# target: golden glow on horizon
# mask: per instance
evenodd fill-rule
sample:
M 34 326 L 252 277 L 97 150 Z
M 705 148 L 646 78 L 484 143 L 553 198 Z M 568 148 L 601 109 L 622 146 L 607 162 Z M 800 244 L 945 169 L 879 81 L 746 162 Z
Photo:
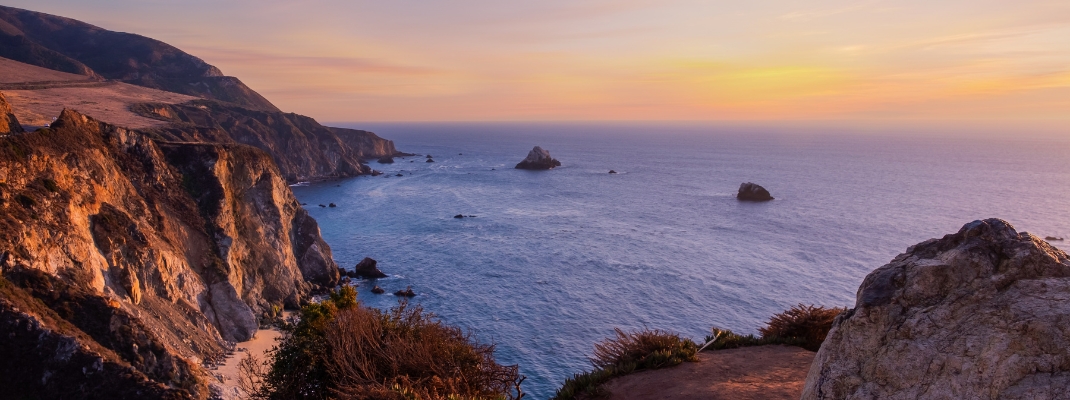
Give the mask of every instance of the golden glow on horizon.
M 715 4 L 698 0 L 550 1 L 529 4 L 471 0 L 436 3 L 405 1 L 392 2 L 197 0 L 182 3 L 106 0 L 90 5 L 64 0 L 20 0 L 11 5 L 78 18 L 110 29 L 135 32 L 169 42 L 238 77 L 285 110 L 307 114 L 324 121 L 541 120 L 934 120 L 1044 120 L 1057 127 L 1070 127 L 1070 7 L 1070 2 L 953 0 L 936 4 L 921 0 L 791 2 L 780 0 Z

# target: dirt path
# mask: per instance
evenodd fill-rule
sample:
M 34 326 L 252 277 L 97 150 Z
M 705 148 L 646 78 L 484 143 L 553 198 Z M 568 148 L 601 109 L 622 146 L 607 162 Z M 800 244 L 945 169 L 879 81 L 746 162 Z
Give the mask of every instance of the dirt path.
M 769 399 L 796 399 L 800 397 L 807 373 L 816 353 L 796 347 L 772 345 L 700 353 L 698 362 L 681 364 L 675 367 L 632 374 L 612 380 L 604 387 L 611 393 L 610 400 L 640 400 L 669 399 L 674 400 L 723 399 L 746 400 Z

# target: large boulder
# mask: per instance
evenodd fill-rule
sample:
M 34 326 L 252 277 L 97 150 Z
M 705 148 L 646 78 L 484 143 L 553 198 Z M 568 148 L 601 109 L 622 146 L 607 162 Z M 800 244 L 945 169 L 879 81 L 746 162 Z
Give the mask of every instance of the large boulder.
M 743 201 L 767 201 L 774 200 L 768 190 L 761 186 L 750 182 L 747 182 L 740 185 L 737 195 L 737 199 Z
M 1070 262 L 1066 253 L 1029 234 L 1017 232 L 1010 224 L 997 218 L 968 223 L 957 233 L 919 243 L 867 276 L 857 292 L 855 308 L 839 315 L 810 368 L 802 399 L 1042 399 L 1065 398 L 1070 391 Z
M 515 169 L 542 170 L 548 170 L 561 165 L 559 161 L 551 157 L 549 152 L 536 145 L 529 153 L 526 158 L 515 166 Z

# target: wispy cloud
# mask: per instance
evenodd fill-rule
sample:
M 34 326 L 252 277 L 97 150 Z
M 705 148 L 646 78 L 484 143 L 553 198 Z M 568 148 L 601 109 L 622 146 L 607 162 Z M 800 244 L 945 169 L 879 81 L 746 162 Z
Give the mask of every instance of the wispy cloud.
M 215 48 L 196 48 L 191 50 L 203 58 L 222 63 L 237 63 L 267 67 L 284 68 L 332 69 L 347 72 L 392 75 L 429 75 L 445 73 L 442 69 L 416 65 L 410 65 L 372 58 L 329 56 L 301 56 L 281 54 L 273 54 L 231 49 Z

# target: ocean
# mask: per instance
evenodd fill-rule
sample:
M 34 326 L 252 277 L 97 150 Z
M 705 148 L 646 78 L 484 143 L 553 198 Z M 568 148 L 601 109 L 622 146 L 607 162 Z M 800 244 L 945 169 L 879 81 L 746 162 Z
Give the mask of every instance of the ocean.
M 530 399 L 548 399 L 568 376 L 591 368 L 587 359 L 595 343 L 613 334 L 613 328 L 669 330 L 700 342 L 713 326 L 753 334 L 773 315 L 797 304 L 852 306 L 861 279 L 913 244 L 954 232 L 969 221 L 997 216 L 1036 236 L 1070 237 L 1068 137 L 1030 135 L 913 134 L 723 127 L 675 124 L 353 124 L 395 141 L 398 150 L 421 154 L 388 164 L 370 163 L 385 175 L 299 185 L 292 190 L 317 221 L 339 264 L 350 269 L 364 257 L 373 257 L 390 277 L 376 282 L 389 294 L 372 295 L 370 282 L 357 288 L 363 304 L 386 309 L 399 300 L 388 293 L 411 286 L 418 295 L 411 300 L 484 342 L 496 343 L 498 362 L 519 365 Z M 514 170 L 535 144 L 548 150 L 563 166 L 550 171 Z M 763 203 L 738 202 L 734 195 L 743 181 L 764 185 L 777 200 Z M 317 207 L 336 202 L 337 208 Z

